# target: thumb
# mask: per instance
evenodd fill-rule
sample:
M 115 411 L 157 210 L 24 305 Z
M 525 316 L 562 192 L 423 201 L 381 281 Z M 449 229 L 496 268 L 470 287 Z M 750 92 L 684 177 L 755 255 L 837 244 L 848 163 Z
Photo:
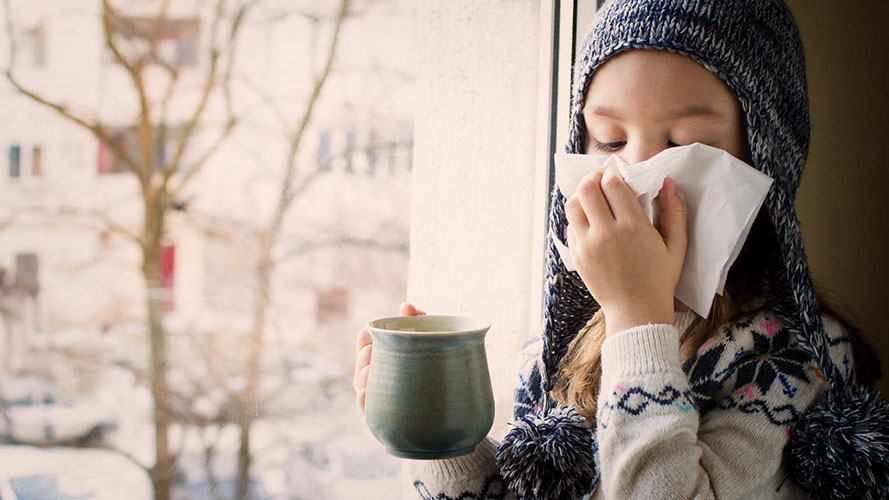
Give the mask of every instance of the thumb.
M 670 178 L 666 178 L 659 195 L 662 210 L 660 227 L 660 231 L 669 253 L 678 259 L 684 260 L 687 242 L 685 205 L 680 198 L 674 181 Z
M 399 309 L 399 315 L 404 316 L 408 316 L 427 315 L 424 311 L 418 309 L 412 304 L 406 302 L 402 303 Z

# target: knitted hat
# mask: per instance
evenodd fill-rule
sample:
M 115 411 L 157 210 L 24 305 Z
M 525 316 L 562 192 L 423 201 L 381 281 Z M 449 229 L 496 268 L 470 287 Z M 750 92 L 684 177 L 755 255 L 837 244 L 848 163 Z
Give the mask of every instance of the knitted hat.
M 745 118 L 753 166 L 774 179 L 765 203 L 783 258 L 784 269 L 769 287 L 771 298 L 786 327 L 807 345 L 832 388 L 822 405 L 810 410 L 793 430 L 788 459 L 799 483 L 807 490 L 824 498 L 882 498 L 889 494 L 889 479 L 873 477 L 873 461 L 880 461 L 889 448 L 885 421 L 889 421 L 889 410 L 876 393 L 860 390 L 833 364 L 807 262 L 800 229 L 793 203 L 809 149 L 810 127 L 804 54 L 800 36 L 789 8 L 780 0 L 613 0 L 601 8 L 582 46 L 576 64 L 568 153 L 585 153 L 586 133 L 582 110 L 586 92 L 596 70 L 610 57 L 630 49 L 664 50 L 687 56 L 717 75 L 739 101 Z M 578 275 L 565 269 L 552 238 L 567 242 L 564 198 L 556 186 L 553 192 L 547 258 L 543 352 L 543 387 L 546 395 L 545 410 L 554 414 L 553 419 L 566 420 L 565 408 L 552 409 L 548 394 L 554 384 L 553 376 L 572 339 L 599 307 Z M 547 415 L 537 415 L 538 422 L 522 422 L 504 442 L 503 451 L 516 444 L 529 425 L 545 428 Z M 580 486 L 563 485 L 566 491 L 581 491 Z M 556 457 L 542 457 L 543 461 L 558 462 Z M 848 420 L 851 413 L 860 417 L 857 421 Z

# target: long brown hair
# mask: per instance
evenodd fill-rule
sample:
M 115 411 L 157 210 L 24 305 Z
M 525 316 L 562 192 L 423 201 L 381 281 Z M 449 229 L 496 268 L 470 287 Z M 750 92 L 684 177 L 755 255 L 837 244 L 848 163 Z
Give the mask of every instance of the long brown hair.
M 767 270 L 772 269 L 780 255 L 772 227 L 765 210 L 761 210 L 739 255 L 728 274 L 724 293 L 715 297 L 708 318 L 703 318 L 696 315 L 680 337 L 680 354 L 683 360 L 689 357 L 721 326 L 743 315 L 766 308 L 767 304 L 757 302 L 763 294 Z M 591 427 L 595 426 L 595 419 L 601 375 L 601 348 L 605 338 L 605 317 L 600 309 L 571 342 L 555 377 L 555 383 L 552 394 L 559 403 L 575 406 Z M 874 352 L 863 340 L 858 330 L 846 315 L 838 313 L 837 308 L 825 300 L 825 294 L 816 291 L 821 312 L 837 320 L 850 335 L 857 382 L 870 387 L 881 375 L 879 360 Z

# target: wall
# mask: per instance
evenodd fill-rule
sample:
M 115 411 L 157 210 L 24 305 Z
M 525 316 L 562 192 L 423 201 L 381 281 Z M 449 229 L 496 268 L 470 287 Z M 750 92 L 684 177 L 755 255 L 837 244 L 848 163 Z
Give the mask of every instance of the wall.
M 889 261 L 887 257 L 889 226 L 883 219 L 887 213 L 885 191 L 889 186 L 889 163 L 884 155 L 889 141 L 889 94 L 885 91 L 889 74 L 889 2 L 874 0 L 846 3 L 791 0 L 790 4 L 801 30 L 807 57 L 813 133 L 809 159 L 798 196 L 797 205 L 809 260 L 816 282 L 833 291 L 858 320 L 871 344 L 880 351 L 884 372 L 889 372 L 889 331 L 884 317 L 887 302 L 885 285 L 889 279 Z M 884 394 L 889 394 L 889 377 L 883 377 L 879 386 Z
M 419 9 L 419 55 L 411 225 L 411 256 L 407 299 L 430 313 L 477 315 L 493 324 L 486 342 L 496 399 L 495 435 L 511 415 L 511 388 L 516 372 L 520 342 L 530 334 L 531 259 L 536 136 L 538 132 L 537 103 L 540 8 L 536 0 L 466 0 L 439 2 L 426 0 Z

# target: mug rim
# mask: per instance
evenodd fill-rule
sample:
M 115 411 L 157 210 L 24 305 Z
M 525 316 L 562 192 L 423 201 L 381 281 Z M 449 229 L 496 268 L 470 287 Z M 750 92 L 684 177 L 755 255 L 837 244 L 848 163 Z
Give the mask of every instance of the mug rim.
M 373 332 L 383 333 L 392 335 L 413 336 L 420 334 L 432 336 L 446 336 L 444 335 L 456 336 L 476 334 L 483 331 L 490 329 L 490 322 L 476 317 L 459 315 L 417 315 L 415 316 L 393 316 L 375 319 L 367 323 L 367 328 Z M 468 320 L 470 324 L 470 328 L 455 330 L 425 331 L 420 331 L 398 330 L 376 326 L 388 321 L 399 320 L 403 320 L 409 318 L 420 321 L 424 321 L 437 319 Z

